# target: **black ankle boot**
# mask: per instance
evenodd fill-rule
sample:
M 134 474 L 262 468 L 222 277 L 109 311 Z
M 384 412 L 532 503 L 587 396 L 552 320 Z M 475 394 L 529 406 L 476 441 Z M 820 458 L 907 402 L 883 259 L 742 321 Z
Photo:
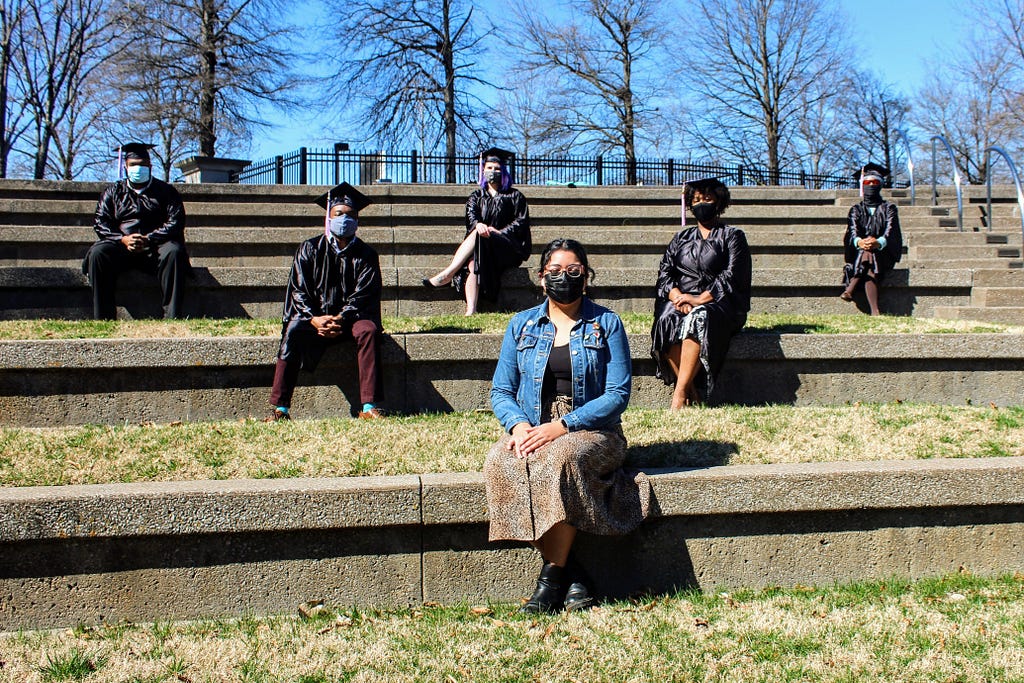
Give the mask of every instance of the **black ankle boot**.
M 566 582 L 568 586 L 564 600 L 564 607 L 567 612 L 580 611 L 591 608 L 596 602 L 591 589 L 592 581 L 587 573 L 574 556 L 570 555 L 566 567 Z
M 520 612 L 529 613 L 554 613 L 561 609 L 565 593 L 564 589 L 565 569 L 554 564 L 545 562 L 538 577 L 536 589 L 532 597 L 520 608 Z

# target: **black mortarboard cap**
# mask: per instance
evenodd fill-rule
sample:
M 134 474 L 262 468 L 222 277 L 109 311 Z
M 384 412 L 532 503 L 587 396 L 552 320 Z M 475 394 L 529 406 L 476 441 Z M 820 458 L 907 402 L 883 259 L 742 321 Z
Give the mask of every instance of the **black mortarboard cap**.
M 890 170 L 882 165 L 873 162 L 869 162 L 861 167 L 857 168 L 853 175 L 854 179 L 859 181 L 862 174 L 876 174 L 883 180 L 890 175 Z
M 155 147 L 155 145 L 146 143 L 136 142 L 128 142 L 112 149 L 112 151 L 120 155 L 124 158 L 142 158 L 148 160 L 150 156 L 149 151 Z
M 356 212 L 360 211 L 372 202 L 372 200 L 360 192 L 354 187 L 347 182 L 343 182 L 315 199 L 314 202 L 326 210 L 339 203 L 349 206 Z
M 689 186 L 694 190 L 703 193 L 718 185 L 723 185 L 722 181 L 716 176 L 709 176 L 707 177 L 685 181 L 684 185 Z
M 490 147 L 480 152 L 480 159 L 482 163 L 491 158 L 496 158 L 502 163 L 507 164 L 515 157 L 515 153 L 510 151 L 504 150 L 497 147 Z

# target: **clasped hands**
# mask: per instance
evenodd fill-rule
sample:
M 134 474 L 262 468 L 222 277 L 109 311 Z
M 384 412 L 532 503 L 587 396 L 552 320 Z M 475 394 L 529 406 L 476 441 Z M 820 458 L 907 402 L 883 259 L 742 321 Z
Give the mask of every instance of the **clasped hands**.
M 142 234 L 134 233 L 122 237 L 120 241 L 127 249 L 130 253 L 142 252 L 149 248 L 150 242 L 147 236 Z
M 488 238 L 492 233 L 499 232 L 496 229 L 481 222 L 477 222 L 475 228 L 477 234 L 483 237 Z
M 870 237 L 861 238 L 858 243 L 858 248 L 862 250 L 869 251 L 875 251 L 879 248 L 879 244 L 878 240 L 874 237 Z
M 674 298 L 670 298 L 670 302 L 677 311 L 685 315 L 692 311 L 699 304 L 696 296 L 686 293 L 681 293 Z
M 520 422 L 513 427 L 510 438 L 506 445 L 506 449 L 514 452 L 517 457 L 526 458 L 537 450 L 558 438 L 568 433 L 568 430 L 561 420 L 544 423 L 535 427 L 526 422 Z
M 317 331 L 318 336 L 329 338 L 333 338 L 339 336 L 343 331 L 343 317 L 340 313 L 339 315 L 331 315 L 315 316 L 309 320 Z

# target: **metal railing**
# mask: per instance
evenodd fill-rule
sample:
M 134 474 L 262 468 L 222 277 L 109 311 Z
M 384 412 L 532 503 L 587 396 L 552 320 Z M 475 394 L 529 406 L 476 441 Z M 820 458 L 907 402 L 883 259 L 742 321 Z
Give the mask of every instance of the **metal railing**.
M 932 154 L 932 206 L 937 206 L 937 153 L 936 142 L 941 141 L 950 157 L 950 162 L 953 169 L 953 178 L 956 191 L 957 205 L 957 225 L 959 231 L 963 231 L 963 206 L 962 197 L 961 178 L 959 170 L 957 166 L 954 153 L 950 145 L 942 135 L 935 135 L 931 138 Z
M 1016 187 L 1018 208 L 1021 222 L 1022 238 L 1022 244 L 1024 244 L 1024 194 L 1016 167 L 1007 152 L 999 146 L 991 146 L 985 149 L 986 171 L 986 184 L 987 188 L 986 199 L 986 207 L 989 231 L 992 230 L 993 219 L 991 202 L 992 188 L 992 175 L 991 152 L 995 151 L 1006 161 Z
M 713 176 L 732 186 L 787 185 L 819 189 L 848 189 L 856 187 L 852 178 L 844 175 L 809 174 L 803 171 L 781 171 L 773 173 L 762 167 L 683 163 L 673 159 L 638 159 L 630 163 L 624 158 L 607 157 L 541 156 L 517 156 L 510 165 L 516 184 L 583 186 L 627 185 L 634 176 L 638 185 L 681 185 L 690 180 Z M 340 142 L 331 149 L 311 149 L 303 147 L 293 152 L 254 163 L 231 177 L 233 182 L 252 184 L 293 184 L 329 185 L 345 181 L 360 185 L 385 182 L 402 183 L 445 183 L 472 184 L 478 182 L 478 159 L 474 156 L 452 157 L 420 154 L 414 151 L 404 154 L 388 152 L 353 152 Z
M 914 165 L 912 157 L 912 147 L 904 131 L 896 129 L 895 134 L 898 141 L 902 142 L 906 150 L 907 158 L 907 167 L 909 178 L 909 183 L 912 206 L 916 204 L 916 191 L 914 176 Z

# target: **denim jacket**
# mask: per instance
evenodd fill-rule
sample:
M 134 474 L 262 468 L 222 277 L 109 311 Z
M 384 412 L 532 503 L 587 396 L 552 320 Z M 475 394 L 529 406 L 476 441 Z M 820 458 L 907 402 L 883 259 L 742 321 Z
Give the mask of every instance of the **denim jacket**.
M 613 312 L 584 297 L 579 319 L 572 328 L 569 341 L 573 391 L 573 410 L 563 418 L 570 431 L 585 429 L 608 429 L 620 423 L 620 417 L 628 404 L 631 391 L 631 356 L 627 336 L 620 318 Z M 491 397 L 493 411 L 505 430 L 510 432 L 515 425 L 524 421 L 535 427 L 542 422 L 541 407 L 544 375 L 557 330 L 547 315 L 548 304 L 546 300 L 538 306 L 516 314 L 510 322 L 506 331 L 494 376 Z

